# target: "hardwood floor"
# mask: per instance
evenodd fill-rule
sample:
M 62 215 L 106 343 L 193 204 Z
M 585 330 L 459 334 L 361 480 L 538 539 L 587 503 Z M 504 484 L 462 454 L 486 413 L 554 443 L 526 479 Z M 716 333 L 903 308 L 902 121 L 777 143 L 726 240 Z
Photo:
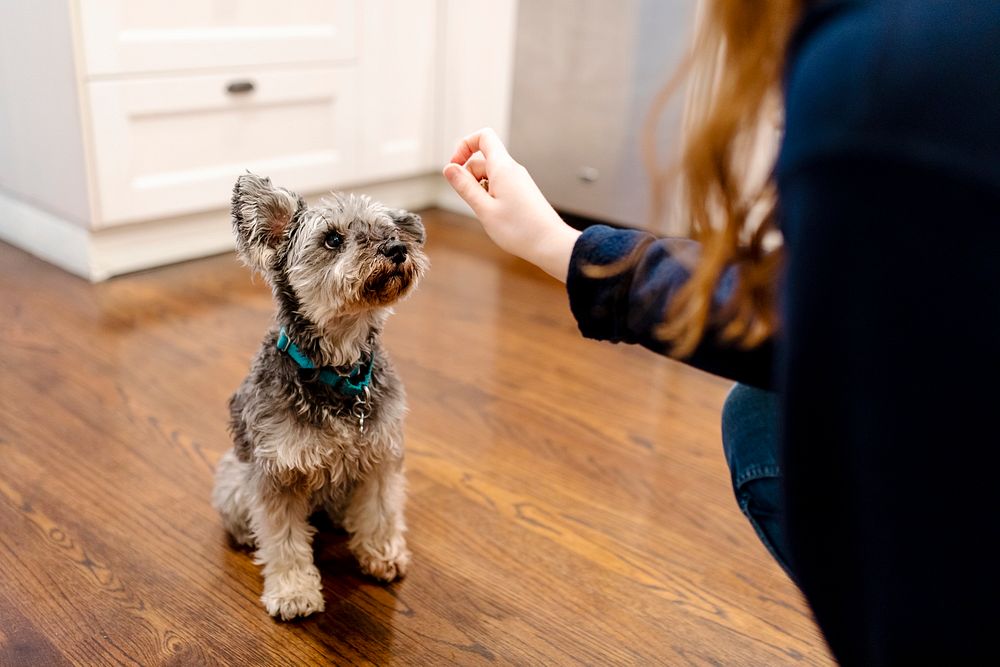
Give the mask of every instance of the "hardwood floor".
M 209 502 L 213 465 L 228 445 L 226 399 L 242 378 L 272 313 L 269 294 L 230 254 L 90 285 L 0 243 L 0 665 L 621 664 L 714 665 L 830 664 L 830 658 L 797 591 L 766 553 L 734 503 L 719 440 L 719 412 L 728 383 L 643 351 L 580 339 L 560 285 L 494 249 L 471 220 L 432 210 L 426 213 L 432 269 L 422 287 L 390 320 L 385 339 L 407 384 L 411 409 L 407 427 L 410 544 L 415 560 L 408 578 L 387 587 L 361 577 L 339 534 L 320 534 L 315 545 L 327 602 L 327 612 L 296 623 L 276 623 L 259 606 L 261 578 L 248 553 L 232 549 Z

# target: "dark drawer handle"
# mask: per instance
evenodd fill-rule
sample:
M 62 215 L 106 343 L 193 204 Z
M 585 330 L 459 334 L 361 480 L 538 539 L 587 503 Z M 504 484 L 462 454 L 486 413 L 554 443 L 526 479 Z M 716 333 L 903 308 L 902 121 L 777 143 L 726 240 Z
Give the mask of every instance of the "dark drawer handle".
M 232 82 L 227 85 L 227 92 L 231 94 L 240 94 L 252 92 L 255 88 L 255 84 L 251 81 L 247 80 L 240 80 Z

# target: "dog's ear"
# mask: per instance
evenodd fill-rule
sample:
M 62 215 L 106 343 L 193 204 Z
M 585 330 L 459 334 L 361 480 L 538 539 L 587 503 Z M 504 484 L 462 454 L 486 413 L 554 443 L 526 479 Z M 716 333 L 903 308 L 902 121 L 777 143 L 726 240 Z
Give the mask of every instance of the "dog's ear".
M 295 214 L 305 203 L 299 196 L 285 189 L 274 187 L 268 179 L 249 173 L 239 177 L 234 187 L 232 199 L 232 218 L 239 256 L 251 269 L 268 277 L 272 268 L 271 263 L 276 249 L 289 231 Z
M 390 214 L 394 223 L 402 230 L 407 232 L 416 238 L 419 244 L 424 244 L 426 237 L 425 229 L 420 216 L 411 212 L 401 209 L 391 209 Z

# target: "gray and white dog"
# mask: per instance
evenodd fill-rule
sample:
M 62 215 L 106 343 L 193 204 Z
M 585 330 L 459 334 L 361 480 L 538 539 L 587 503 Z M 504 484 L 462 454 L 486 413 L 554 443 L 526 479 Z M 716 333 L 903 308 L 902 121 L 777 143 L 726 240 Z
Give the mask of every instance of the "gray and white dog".
M 301 197 L 250 173 L 239 178 L 233 191 L 232 216 L 240 259 L 269 282 L 277 305 L 276 323 L 268 332 L 247 376 L 229 402 L 234 446 L 220 458 L 212 500 L 235 542 L 256 548 L 256 562 L 263 566 L 263 603 L 269 614 L 286 620 L 324 610 L 320 575 L 312 559 L 310 514 L 321 508 L 350 534 L 348 545 L 365 572 L 387 582 L 405 574 L 410 558 L 404 536 L 403 418 L 406 408 L 403 387 L 380 342 L 380 332 L 393 304 L 408 294 L 426 271 L 425 232 L 419 216 L 378 204 L 363 196 L 338 196 L 310 208 Z

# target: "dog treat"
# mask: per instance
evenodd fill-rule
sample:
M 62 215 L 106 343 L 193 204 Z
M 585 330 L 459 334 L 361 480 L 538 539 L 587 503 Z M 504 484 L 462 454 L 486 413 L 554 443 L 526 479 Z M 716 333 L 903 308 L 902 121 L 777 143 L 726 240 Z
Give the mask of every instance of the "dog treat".
M 489 192 L 489 180 L 486 178 L 484 178 L 479 181 L 479 183 L 483 189 L 487 192 Z
M 350 534 L 348 546 L 365 573 L 387 582 L 404 575 L 411 558 L 404 535 L 403 419 L 406 408 L 401 382 L 381 342 L 380 333 L 393 305 L 411 292 L 427 269 L 424 228 L 418 215 L 380 205 L 366 197 L 337 195 L 311 208 L 296 194 L 272 185 L 269 180 L 250 174 L 239 177 L 233 192 L 232 215 L 239 257 L 271 285 L 277 307 L 276 324 L 267 332 L 247 376 L 230 400 L 230 428 L 235 445 L 217 463 L 213 502 L 234 542 L 254 548 L 264 579 L 261 601 L 269 614 L 286 620 L 324 610 L 320 573 L 312 559 L 310 515 L 321 508 Z

